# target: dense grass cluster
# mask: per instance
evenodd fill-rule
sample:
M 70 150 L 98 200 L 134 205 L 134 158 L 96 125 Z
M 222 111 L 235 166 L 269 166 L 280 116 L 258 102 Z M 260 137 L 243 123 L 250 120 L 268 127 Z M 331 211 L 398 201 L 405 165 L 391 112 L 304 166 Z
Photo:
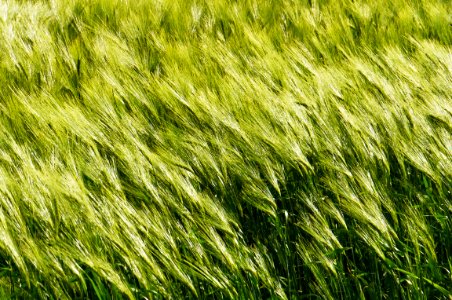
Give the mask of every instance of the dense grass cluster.
M 111 299 L 304 299 L 452 299 L 452 100 L 451 9 L 449 1 L 431 0 L 305 0 L 213 0 L 95 0 L 0 0 L 0 298 L 61 299 L 88 298 Z

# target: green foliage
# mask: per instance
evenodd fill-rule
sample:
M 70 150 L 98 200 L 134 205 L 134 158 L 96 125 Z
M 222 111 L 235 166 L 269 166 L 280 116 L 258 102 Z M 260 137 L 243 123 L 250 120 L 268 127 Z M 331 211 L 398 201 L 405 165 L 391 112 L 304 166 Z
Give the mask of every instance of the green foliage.
M 50 0 L 0 0 L 0 298 L 29 299 L 398 299 L 452 299 L 452 98 L 451 16 L 449 1 L 253 0 L 240 1 Z

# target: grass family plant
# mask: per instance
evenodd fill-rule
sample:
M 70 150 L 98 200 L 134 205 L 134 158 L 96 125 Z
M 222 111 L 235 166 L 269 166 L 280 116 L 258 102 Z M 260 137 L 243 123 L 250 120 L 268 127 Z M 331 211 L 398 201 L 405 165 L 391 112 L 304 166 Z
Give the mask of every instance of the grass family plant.
M 450 1 L 433 0 L 235 0 L 152 0 L 0 0 L 0 297 L 14 299 L 448 299 L 452 299 L 452 25 Z

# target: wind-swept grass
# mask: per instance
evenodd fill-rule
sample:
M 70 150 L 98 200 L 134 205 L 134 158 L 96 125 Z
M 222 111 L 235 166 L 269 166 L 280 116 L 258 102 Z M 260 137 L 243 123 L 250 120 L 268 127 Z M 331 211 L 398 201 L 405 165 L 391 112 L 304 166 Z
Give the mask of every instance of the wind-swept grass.
M 351 1 L 292 1 L 288 0 L 236 1 L 53 0 L 43 1 L 0 0 L 0 297 L 20 299 L 195 299 L 452 299 L 452 101 L 451 8 L 448 1 Z

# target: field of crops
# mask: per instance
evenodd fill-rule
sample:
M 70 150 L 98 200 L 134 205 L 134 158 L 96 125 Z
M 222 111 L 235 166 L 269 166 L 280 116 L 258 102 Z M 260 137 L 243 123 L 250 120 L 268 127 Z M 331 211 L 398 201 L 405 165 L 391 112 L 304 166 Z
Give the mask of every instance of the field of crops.
M 0 0 L 0 299 L 452 299 L 452 5 L 445 0 L 63 0 Z

